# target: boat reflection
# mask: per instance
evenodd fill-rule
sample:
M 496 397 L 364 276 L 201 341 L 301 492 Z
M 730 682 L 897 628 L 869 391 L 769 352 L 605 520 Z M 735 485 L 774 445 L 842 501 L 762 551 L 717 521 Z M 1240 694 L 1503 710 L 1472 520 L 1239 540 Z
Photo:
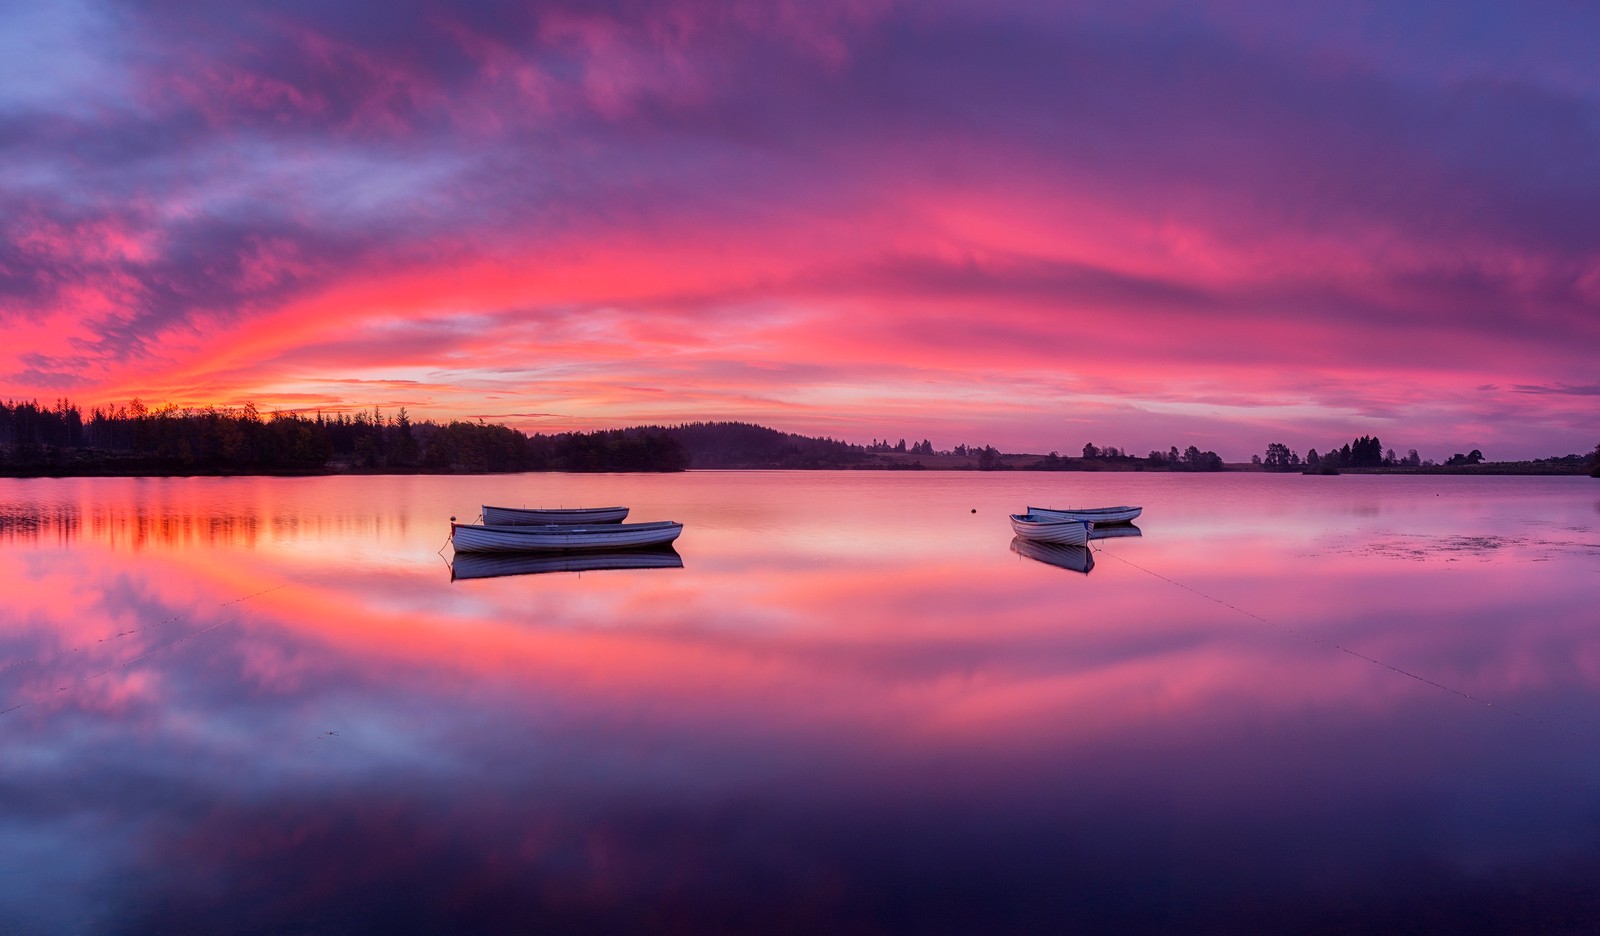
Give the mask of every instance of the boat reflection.
M 1086 574 L 1093 569 L 1094 564 L 1093 553 L 1086 547 L 1034 541 L 1017 535 L 1011 542 L 1011 549 L 1020 555 L 1043 563 Z
M 1101 526 L 1097 525 L 1089 531 L 1088 540 L 1094 540 L 1116 538 L 1141 537 L 1142 533 L 1140 528 L 1130 523 L 1125 524 Z
M 566 572 L 682 568 L 682 556 L 671 546 L 664 547 L 597 552 L 587 551 L 532 554 L 526 553 L 457 553 L 451 566 L 451 581 L 509 576 Z

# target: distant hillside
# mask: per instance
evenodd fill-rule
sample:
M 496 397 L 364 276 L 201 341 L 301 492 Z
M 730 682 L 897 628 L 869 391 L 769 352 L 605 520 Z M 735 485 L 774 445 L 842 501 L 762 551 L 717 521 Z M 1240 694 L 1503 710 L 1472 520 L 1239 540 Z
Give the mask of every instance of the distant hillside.
M 872 460 L 864 447 L 828 438 L 809 437 L 752 424 L 737 422 L 700 422 L 670 427 L 646 426 L 646 431 L 663 435 L 677 443 L 688 456 L 689 467 L 700 469 L 762 468 L 779 469 L 858 467 Z

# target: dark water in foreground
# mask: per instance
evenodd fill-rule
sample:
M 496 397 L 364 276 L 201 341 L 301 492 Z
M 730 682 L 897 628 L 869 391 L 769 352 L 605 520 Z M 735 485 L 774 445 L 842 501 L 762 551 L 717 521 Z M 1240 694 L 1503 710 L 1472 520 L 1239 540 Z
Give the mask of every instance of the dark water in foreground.
M 1600 484 L 1593 479 L 793 473 L 687 475 L 0 481 L 0 933 L 1204 932 L 1593 932 L 1600 923 Z M 450 580 L 447 516 L 473 517 L 482 504 L 632 504 L 635 520 L 682 520 L 681 566 Z M 1140 536 L 1097 541 L 1088 575 L 1014 553 L 1005 514 L 1029 504 L 1144 504 Z

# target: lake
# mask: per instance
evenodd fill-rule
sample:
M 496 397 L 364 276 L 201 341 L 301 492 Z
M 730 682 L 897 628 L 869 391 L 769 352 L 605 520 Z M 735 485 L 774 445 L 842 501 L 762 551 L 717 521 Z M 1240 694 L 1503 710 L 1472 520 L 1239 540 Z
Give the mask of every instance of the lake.
M 0 933 L 434 933 L 1593 932 L 1600 920 L 1600 482 L 1586 478 L 850 472 L 694 472 L 671 475 L 0 480 Z M 679 519 L 686 527 L 668 567 L 452 578 L 447 518 L 472 519 L 484 503 L 539 506 L 631 505 L 631 520 Z M 1006 514 L 1036 506 L 1142 504 L 1138 535 L 1103 539 L 1057 566 L 1014 552 Z

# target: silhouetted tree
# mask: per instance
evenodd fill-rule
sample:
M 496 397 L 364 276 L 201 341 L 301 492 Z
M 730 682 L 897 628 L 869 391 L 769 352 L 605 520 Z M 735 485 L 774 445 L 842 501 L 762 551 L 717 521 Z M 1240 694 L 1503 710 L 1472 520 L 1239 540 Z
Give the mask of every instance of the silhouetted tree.
M 1196 445 L 1189 445 L 1182 456 L 1181 466 L 1183 470 L 1192 471 L 1220 471 L 1223 467 L 1223 462 L 1217 453 L 1210 451 L 1200 451 Z
M 1266 448 L 1265 456 L 1261 460 L 1261 464 L 1269 468 L 1288 468 L 1297 459 L 1287 445 L 1280 443 L 1271 443 Z
M 1351 467 L 1381 467 L 1383 463 L 1383 446 L 1377 437 L 1362 436 L 1350 444 L 1345 463 Z

